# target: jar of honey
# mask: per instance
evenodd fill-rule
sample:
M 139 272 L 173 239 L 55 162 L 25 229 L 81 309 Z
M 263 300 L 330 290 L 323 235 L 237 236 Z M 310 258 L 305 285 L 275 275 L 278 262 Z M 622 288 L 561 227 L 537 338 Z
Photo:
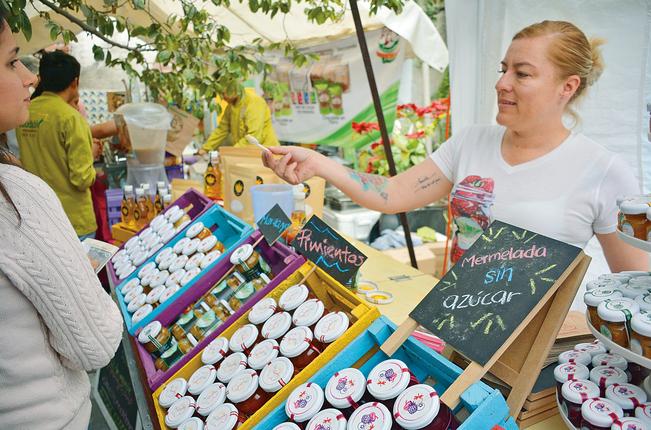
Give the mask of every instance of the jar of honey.
M 201 416 L 206 417 L 218 407 L 224 403 L 226 398 L 226 386 L 218 382 L 209 386 L 198 396 L 196 404 L 196 410 Z
M 245 244 L 234 250 L 230 257 L 230 261 L 235 266 L 235 270 L 244 276 L 248 282 L 260 276 L 260 274 L 264 272 L 260 264 L 260 255 L 254 250 L 253 246 L 249 244 Z
M 143 328 L 138 335 L 138 340 L 148 352 L 157 357 L 171 346 L 172 341 L 172 337 L 168 329 L 162 325 L 159 321 L 153 321 Z
M 334 430 L 347 430 L 347 420 L 341 412 L 333 408 L 328 408 L 316 414 L 307 424 L 306 430 L 321 430 L 325 429 Z
M 201 240 L 206 238 L 212 236 L 212 232 L 204 226 L 203 222 L 197 221 L 188 228 L 186 232 L 186 238 L 193 239 L 197 238 Z
M 459 427 L 459 423 L 448 407 L 441 402 L 437 392 L 431 386 L 424 384 L 418 384 L 408 388 L 401 394 L 397 397 L 393 410 L 393 416 L 397 424 L 402 428 L 409 430 L 418 430 L 422 429 L 431 430 L 454 430 Z
M 206 421 L 206 425 L 204 430 L 234 430 L 247 419 L 242 416 L 234 405 L 230 403 L 224 403 L 216 408 L 214 411 L 210 413 Z
M 630 349 L 637 354 L 651 359 L 651 313 L 647 312 L 641 312 L 635 315 L 634 315 L 631 321 L 631 326 L 632 330 L 630 342 Z
M 191 330 L 191 334 L 199 341 L 203 339 L 207 336 L 223 322 L 219 319 L 218 319 L 214 311 L 211 309 L 204 313 L 197 321 Z
M 259 385 L 266 392 L 272 395 L 278 391 L 288 383 L 294 377 L 294 367 L 291 361 L 285 357 L 278 357 L 264 367 L 260 373 Z
M 216 261 L 217 261 L 222 254 L 222 252 L 217 250 L 209 252 L 205 255 L 200 264 L 200 268 L 203 270 L 207 268 L 211 265 Z
M 186 334 L 190 332 L 190 330 L 195 323 L 197 319 L 193 311 L 188 311 L 180 316 L 176 323 L 172 327 L 172 333 L 176 340 L 180 340 L 184 338 Z
M 165 409 L 169 408 L 175 401 L 182 397 L 186 395 L 187 391 L 187 381 L 183 378 L 176 378 L 166 384 L 165 388 L 163 389 L 158 398 L 158 402 L 161 407 Z
M 264 338 L 269 339 L 278 339 L 285 335 L 290 328 L 292 323 L 292 319 L 291 315 L 287 312 L 281 312 L 275 314 L 266 321 L 263 326 L 262 330 L 262 334 Z
M 279 345 L 277 341 L 272 339 L 266 339 L 253 347 L 248 357 L 248 364 L 251 369 L 260 370 L 279 356 Z
M 600 392 L 598 386 L 591 381 L 579 379 L 580 380 L 575 380 L 567 381 L 563 384 L 561 392 L 562 400 L 560 404 L 561 410 L 568 419 L 575 427 L 580 428 L 582 420 L 582 415 L 581 408 L 583 403 L 588 399 L 598 397 Z
M 314 417 L 323 407 L 325 399 L 324 393 L 320 386 L 312 382 L 308 382 L 297 387 L 289 396 L 285 404 L 285 413 L 291 420 L 297 423 L 306 423 Z
M 639 312 L 639 305 L 633 299 L 619 298 L 602 302 L 598 307 L 598 312 L 599 318 L 603 321 L 599 331 L 615 343 L 625 348 L 629 348 L 629 339 L 628 326 L 633 316 Z
M 222 361 L 229 353 L 229 340 L 224 337 L 218 337 L 209 343 L 206 347 L 202 352 L 201 359 L 202 363 L 205 364 L 215 365 Z
M 604 322 L 598 317 L 598 306 L 603 302 L 610 299 L 622 298 L 623 294 L 616 288 L 602 287 L 587 291 L 584 295 L 584 299 L 588 312 L 591 324 L 598 330 Z
M 591 430 L 610 430 L 612 425 L 618 420 L 623 418 L 623 412 L 621 408 L 609 400 L 602 398 L 593 398 L 585 401 L 582 406 L 582 429 Z
M 233 376 L 235 374 L 242 370 L 246 369 L 247 363 L 247 358 L 245 354 L 240 352 L 232 353 L 222 360 L 217 373 L 217 378 L 223 383 L 227 385 Z
M 291 360 L 294 366 L 294 371 L 297 373 L 309 365 L 321 352 L 313 343 L 313 334 L 309 327 L 304 327 L 296 327 L 288 332 L 283 338 L 280 343 L 280 353 Z
M 327 402 L 335 408 L 341 411 L 346 417 L 350 417 L 355 409 L 359 407 L 366 392 L 366 379 L 359 369 L 351 368 L 346 368 L 335 373 L 329 380 L 325 389 L 325 395 Z
M 212 365 L 203 365 L 198 369 L 194 372 L 188 381 L 188 391 L 191 395 L 198 396 L 207 388 L 214 383 L 217 377 L 217 369 Z
M 259 384 L 259 378 L 256 372 L 251 369 L 245 369 L 234 375 L 228 384 L 227 389 L 227 396 L 230 402 L 234 404 L 241 414 L 250 417 L 257 411 L 262 408 L 271 396 L 261 388 Z
M 259 332 L 256 326 L 252 324 L 246 324 L 234 332 L 229 342 L 230 350 L 236 352 L 243 352 L 248 355 L 250 353 L 253 346 L 259 339 Z
M 647 217 L 646 215 L 649 208 L 648 204 L 644 202 L 634 200 L 623 202 L 620 208 L 621 212 L 623 213 L 625 218 L 622 224 L 622 229 L 623 233 L 641 240 L 646 240 L 647 231 Z
M 216 236 L 211 235 L 201 240 L 201 243 L 199 244 L 198 251 L 204 254 L 207 254 L 214 251 L 218 251 L 220 254 L 224 252 L 224 247 L 222 243 L 218 240 Z
M 326 311 L 323 302 L 317 299 L 309 299 L 299 306 L 293 313 L 293 323 L 296 327 L 303 326 L 308 327 L 313 331 L 316 325 L 316 324 L 323 316 Z

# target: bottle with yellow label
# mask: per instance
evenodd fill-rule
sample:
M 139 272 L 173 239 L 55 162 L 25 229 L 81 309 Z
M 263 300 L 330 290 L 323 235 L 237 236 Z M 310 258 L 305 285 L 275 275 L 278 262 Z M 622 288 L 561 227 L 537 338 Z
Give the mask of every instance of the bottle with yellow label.
M 134 217 L 137 229 L 142 229 L 148 222 L 147 218 L 148 216 L 148 208 L 145 195 L 143 188 L 137 188 L 135 192 L 136 196 L 136 203 L 134 207 Z
M 125 185 L 123 191 L 123 198 L 121 204 L 121 222 L 131 228 L 135 228 L 136 226 L 134 217 L 133 210 L 135 203 L 133 189 L 133 185 Z
M 204 194 L 209 198 L 213 200 L 222 200 L 222 189 L 221 191 L 222 181 L 221 172 L 219 168 L 219 155 L 218 151 L 210 151 L 208 165 L 204 175 Z

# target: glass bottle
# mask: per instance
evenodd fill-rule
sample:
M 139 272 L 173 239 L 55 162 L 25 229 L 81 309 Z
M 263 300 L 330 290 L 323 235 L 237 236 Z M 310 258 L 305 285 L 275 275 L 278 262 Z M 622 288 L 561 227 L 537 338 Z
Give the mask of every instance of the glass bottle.
M 142 184 L 142 188 L 144 193 L 145 201 L 147 208 L 146 219 L 146 223 L 152 220 L 155 215 L 155 209 L 154 204 L 151 193 L 150 185 L 148 184 Z
M 301 183 L 293 187 L 294 208 L 291 215 L 291 225 L 285 233 L 285 239 L 288 244 L 292 242 L 305 223 L 306 219 L 306 206 L 305 202 L 306 196 L 304 191 L 304 187 Z
M 157 183 L 157 189 L 154 201 L 154 205 L 155 215 L 156 215 L 160 214 L 163 210 L 164 209 L 163 202 L 163 197 L 166 191 L 165 182 L 161 181 L 160 181 L 158 182 Z
M 135 193 L 136 198 L 136 202 L 134 206 L 133 214 L 137 230 L 142 229 L 147 223 L 147 214 L 148 208 L 145 201 L 144 192 L 142 188 L 136 188 Z
M 135 221 L 133 212 L 134 206 L 133 185 L 125 185 L 124 188 L 123 197 L 121 205 L 121 222 L 125 224 L 129 227 L 134 228 L 135 226 Z
M 204 175 L 204 194 L 209 198 L 213 200 L 222 200 L 222 195 L 221 185 L 222 179 L 219 167 L 219 155 L 218 151 L 210 151 L 208 165 Z

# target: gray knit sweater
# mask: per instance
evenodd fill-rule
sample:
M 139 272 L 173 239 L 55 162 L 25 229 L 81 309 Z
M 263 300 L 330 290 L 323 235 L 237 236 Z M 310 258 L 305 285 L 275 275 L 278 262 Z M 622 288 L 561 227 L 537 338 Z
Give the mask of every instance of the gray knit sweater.
M 105 366 L 113 356 L 121 340 L 122 320 L 117 306 L 103 290 L 71 225 L 55 193 L 39 178 L 17 167 L 0 164 L 0 179 L 17 207 L 22 219 L 20 226 L 13 208 L 0 193 L 0 429 L 86 429 L 88 424 L 89 381 L 86 372 Z

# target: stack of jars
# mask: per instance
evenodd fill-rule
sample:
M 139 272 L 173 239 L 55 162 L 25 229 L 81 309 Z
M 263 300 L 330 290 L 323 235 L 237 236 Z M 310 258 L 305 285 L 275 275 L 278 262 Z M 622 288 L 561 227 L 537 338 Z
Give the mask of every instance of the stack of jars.
M 584 296 L 584 300 L 587 307 L 591 324 L 605 336 L 618 345 L 631 350 L 637 354 L 651 359 L 651 274 L 647 272 L 620 272 L 622 273 L 605 274 L 586 284 L 587 291 Z
M 557 397 L 562 411 L 573 425 L 578 428 L 593 430 L 609 429 L 651 429 L 651 418 L 646 411 L 651 411 L 651 403 L 645 403 L 651 394 L 651 379 L 647 370 L 633 363 L 628 363 L 624 357 L 608 352 L 602 343 L 597 342 L 577 344 L 573 350 L 561 353 L 558 358 L 559 363 L 553 372 L 557 383 Z
M 366 379 L 358 369 L 349 368 L 338 371 L 331 377 L 324 389 L 315 383 L 309 382 L 298 387 L 291 393 L 286 402 L 285 409 L 288 421 L 275 427 L 275 430 L 316 430 L 327 428 L 334 430 L 362 430 L 421 429 L 442 430 L 458 428 L 459 423 L 448 407 L 441 402 L 437 393 L 431 386 L 419 383 L 418 379 L 411 373 L 405 363 L 396 359 L 390 359 L 382 362 L 372 369 Z
M 178 318 L 168 331 L 163 331 L 165 343 L 156 340 L 156 333 L 161 333 L 158 327 L 160 323 L 154 322 L 144 328 L 139 334 L 138 339 L 152 355 L 156 359 L 155 364 L 156 368 L 165 371 L 232 315 L 258 291 L 270 282 L 271 270 L 265 261 L 254 251 L 252 246 L 247 244 L 236 249 L 231 256 L 231 261 L 235 266 L 234 274 L 229 277 L 215 287 L 193 304 Z M 177 269 L 167 278 L 166 283 L 173 284 L 181 277 L 184 283 L 185 277 L 182 273 L 186 269 Z M 180 289 L 180 285 L 169 285 L 164 291 L 161 300 L 165 300 Z M 241 263 L 241 255 L 246 255 L 248 260 L 255 257 L 255 264 Z M 213 254 L 222 252 L 218 250 L 212 250 Z M 171 331 L 172 337 L 168 336 Z
M 179 428 L 192 418 L 193 428 L 228 430 L 235 428 L 258 410 L 304 368 L 308 366 L 326 347 L 344 334 L 349 326 L 349 316 L 343 312 L 328 312 L 321 301 L 315 297 L 307 286 L 300 284 L 288 288 L 281 296 L 277 304 L 273 298 L 266 298 L 257 303 L 248 313 L 249 323 L 236 330 L 230 338 L 221 337 L 214 340 L 203 350 L 201 357 L 203 366 L 196 371 L 187 382 L 182 379 L 173 380 L 164 388 L 159 398 L 159 404 L 167 410 L 166 425 L 171 428 Z M 225 387 L 222 395 L 219 387 Z M 212 390 L 207 394 L 203 394 L 205 390 Z M 180 390 L 187 385 L 187 391 Z
M 651 241 L 651 196 L 647 195 L 628 197 L 617 200 L 619 211 L 618 224 L 619 230 L 628 235 L 644 241 Z
M 110 259 L 116 274 L 120 280 L 127 278 L 139 266 L 152 256 L 168 242 L 179 232 L 189 224 L 191 220 L 184 210 L 175 205 L 163 214 L 157 216 L 151 221 L 150 226 L 144 229 L 126 242 L 122 250 L 119 251 Z

